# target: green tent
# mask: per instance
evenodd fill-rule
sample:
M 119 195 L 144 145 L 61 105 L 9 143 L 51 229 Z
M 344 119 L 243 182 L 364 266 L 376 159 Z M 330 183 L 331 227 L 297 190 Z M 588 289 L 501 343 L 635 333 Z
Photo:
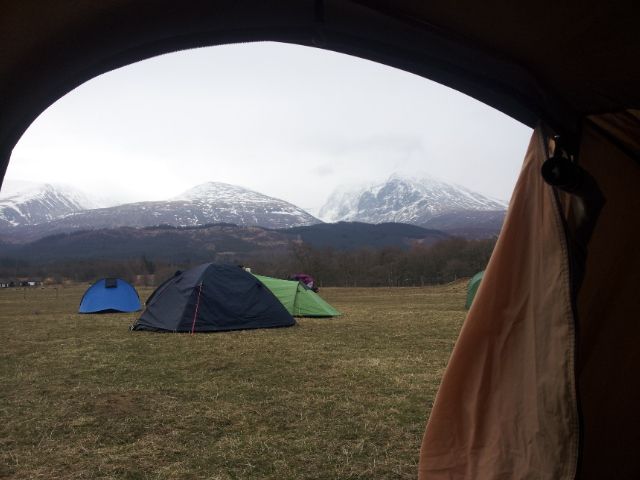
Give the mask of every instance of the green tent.
M 283 280 L 254 274 L 254 276 L 268 288 L 281 302 L 292 316 L 303 317 L 331 317 L 340 315 L 340 313 L 320 297 L 320 296 L 297 281 Z
M 468 285 L 467 296 L 465 307 L 466 309 L 470 308 L 472 304 L 479 286 L 484 274 L 484 270 L 477 273 L 471 278 Z

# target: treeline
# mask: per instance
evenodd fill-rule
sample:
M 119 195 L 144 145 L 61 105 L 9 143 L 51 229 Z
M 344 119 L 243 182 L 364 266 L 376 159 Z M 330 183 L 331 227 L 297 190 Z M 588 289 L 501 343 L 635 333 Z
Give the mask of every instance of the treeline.
M 452 238 L 437 243 L 432 246 L 417 245 L 407 250 L 390 247 L 375 249 L 361 249 L 353 251 L 344 251 L 327 248 L 318 249 L 306 244 L 293 244 L 288 254 L 281 257 L 255 259 L 251 265 L 254 271 L 277 277 L 283 278 L 291 273 L 302 272 L 312 274 L 320 286 L 348 286 L 352 287 L 387 286 L 422 286 L 432 284 L 448 283 L 462 277 L 468 277 L 485 268 L 495 245 L 495 239 L 477 240 L 468 240 L 460 238 Z
M 429 246 L 415 245 L 408 249 L 391 247 L 344 250 L 314 247 L 308 244 L 294 242 L 286 252 L 269 255 L 239 255 L 228 260 L 233 263 L 251 267 L 253 272 L 280 278 L 286 278 L 293 273 L 304 272 L 313 276 L 320 286 L 348 286 L 352 287 L 385 286 L 419 286 L 446 283 L 462 277 L 468 277 L 485 268 L 495 244 L 495 239 L 479 240 L 468 240 L 460 238 L 451 238 Z M 0 259 L 0 278 L 6 279 L 30 277 L 57 283 L 66 281 L 89 282 L 104 277 L 120 277 L 137 284 L 157 285 L 170 276 L 177 270 L 183 270 L 195 265 L 190 261 L 176 263 L 150 259 L 145 256 L 138 259 L 117 261 L 99 260 L 58 261 L 39 265 L 24 261 Z
M 22 260 L 16 260 L 8 258 L 0 258 L 0 278 L 9 280 L 16 279 L 35 279 L 51 283 L 78 282 L 91 282 L 103 277 L 116 277 L 125 279 L 130 282 L 140 284 L 154 285 L 158 279 L 175 273 L 175 266 L 166 262 L 155 262 L 143 256 L 139 259 L 123 260 L 119 261 L 98 259 L 63 261 L 56 261 L 44 263 L 35 263 Z

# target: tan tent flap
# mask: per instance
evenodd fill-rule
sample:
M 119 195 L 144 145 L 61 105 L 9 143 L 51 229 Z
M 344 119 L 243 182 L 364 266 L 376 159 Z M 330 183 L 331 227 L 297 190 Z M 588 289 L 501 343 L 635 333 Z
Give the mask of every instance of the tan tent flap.
M 578 441 L 578 422 L 574 380 L 574 323 L 570 301 L 569 270 L 564 232 L 552 189 L 541 179 L 540 167 L 546 156 L 541 133 L 538 128 L 533 135 L 521 174 L 515 189 L 504 226 L 483 280 L 453 352 L 434 405 L 422 445 L 420 460 L 420 479 L 504 479 L 541 478 L 559 480 L 574 478 L 577 463 Z

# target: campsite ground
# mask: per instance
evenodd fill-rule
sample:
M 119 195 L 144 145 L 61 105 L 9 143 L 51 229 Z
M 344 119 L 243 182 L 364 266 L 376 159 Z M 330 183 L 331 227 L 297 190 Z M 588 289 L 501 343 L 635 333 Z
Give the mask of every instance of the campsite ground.
M 0 333 L 2 340 L 0 371 L 0 478 L 245 479 L 359 479 L 415 478 L 420 441 L 439 381 L 464 316 L 464 282 L 442 287 L 380 289 L 322 289 L 321 294 L 344 314 L 336 319 L 302 319 L 292 328 L 195 335 L 128 332 L 135 314 L 81 315 L 74 313 L 85 286 L 0 290 Z M 146 299 L 149 289 L 140 293 Z

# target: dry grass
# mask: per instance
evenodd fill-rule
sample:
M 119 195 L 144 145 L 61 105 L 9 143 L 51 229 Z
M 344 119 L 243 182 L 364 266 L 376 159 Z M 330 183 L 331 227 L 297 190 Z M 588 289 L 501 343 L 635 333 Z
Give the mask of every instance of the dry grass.
M 0 290 L 0 333 L 2 340 L 0 371 L 0 478 L 137 479 L 415 479 L 419 446 L 427 416 L 454 340 L 464 318 L 464 284 L 443 287 L 394 289 L 324 289 L 321 294 L 345 314 L 337 319 L 302 319 L 293 328 L 196 335 L 129 332 L 127 328 L 136 315 L 75 315 L 84 286 L 60 289 Z

